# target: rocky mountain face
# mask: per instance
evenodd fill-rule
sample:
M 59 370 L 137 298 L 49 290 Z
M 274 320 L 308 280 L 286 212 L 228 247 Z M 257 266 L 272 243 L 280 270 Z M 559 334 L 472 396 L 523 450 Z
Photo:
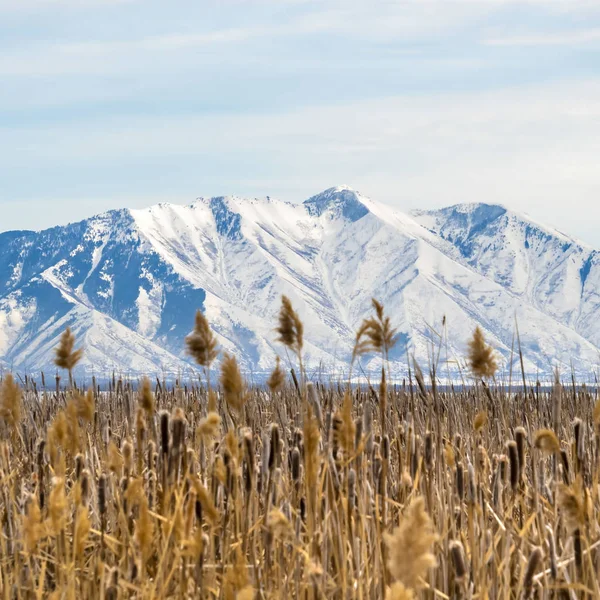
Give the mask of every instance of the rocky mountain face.
M 77 223 L 40 232 L 13 231 L 0 234 L 0 364 L 21 372 L 53 371 L 52 351 L 62 330 L 69 325 L 85 348 L 85 357 L 78 369 L 83 375 L 192 373 L 193 365 L 185 353 L 184 338 L 192 326 L 196 308 L 205 312 L 223 349 L 235 353 L 247 374 L 260 379 L 273 367 L 276 353 L 287 359 L 274 331 L 282 293 L 288 295 L 304 321 L 306 360 L 311 373 L 329 377 L 346 372 L 357 326 L 371 311 L 371 297 L 379 298 L 400 333 L 390 366 L 400 378 L 406 371 L 407 356 L 415 355 L 425 369 L 441 342 L 439 374 L 457 374 L 464 360 L 465 344 L 477 324 L 500 354 L 503 371 L 509 371 L 517 322 L 528 373 L 549 375 L 554 367 L 590 373 L 598 361 L 600 323 L 594 317 L 600 305 L 600 253 L 559 232 L 497 205 L 465 205 L 406 214 L 371 200 L 346 187 L 336 187 L 296 205 L 273 199 L 200 198 L 188 206 L 162 204 L 143 210 L 115 210 Z M 375 358 L 361 361 L 366 375 L 377 367 Z

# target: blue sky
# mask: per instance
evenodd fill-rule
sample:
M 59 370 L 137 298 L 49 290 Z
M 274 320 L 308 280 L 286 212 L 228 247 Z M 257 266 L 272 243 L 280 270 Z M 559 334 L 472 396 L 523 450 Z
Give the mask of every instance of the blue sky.
M 345 183 L 380 201 L 406 209 L 442 206 L 459 202 L 501 202 L 600 247 L 600 167 L 600 3 L 475 1 L 471 2 L 372 2 L 238 1 L 0 0 L 0 230 L 44 227 L 72 221 L 109 208 L 146 206 L 161 201 L 188 203 L 199 195 L 269 195 L 298 202 L 328 187 Z

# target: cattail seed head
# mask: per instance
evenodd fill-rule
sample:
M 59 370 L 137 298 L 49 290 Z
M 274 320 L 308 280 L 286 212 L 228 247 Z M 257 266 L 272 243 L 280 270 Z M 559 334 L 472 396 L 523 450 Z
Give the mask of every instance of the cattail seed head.
M 511 440 L 506 445 L 509 462 L 510 470 L 510 482 L 512 490 L 516 492 L 519 482 L 519 476 L 520 470 L 518 450 L 517 443 Z
M 101 474 L 99 478 L 98 485 L 98 507 L 99 513 L 102 517 L 106 514 L 107 506 L 107 480 L 105 474 Z
M 186 426 L 187 422 L 184 414 L 181 408 L 177 407 L 173 413 L 172 421 L 172 425 L 173 447 L 179 450 L 183 446 L 185 442 L 185 438 Z
M 428 470 L 432 470 L 434 462 L 433 453 L 433 437 L 432 432 L 428 431 L 425 436 L 425 446 L 424 455 L 425 465 Z
M 164 455 L 168 455 L 169 451 L 170 439 L 170 430 L 169 432 L 170 418 L 168 411 L 162 411 L 159 413 L 160 431 L 161 450 Z
M 526 430 L 522 427 L 517 427 L 515 431 L 515 440 L 517 445 L 519 465 L 519 480 L 522 480 L 524 471 L 525 463 L 525 448 L 527 437 Z
M 531 594 L 533 583 L 533 579 L 536 572 L 542 559 L 542 553 L 541 548 L 537 547 L 532 550 L 526 566 L 523 585 L 524 589 L 524 597 L 529 598 Z
M 449 547 L 455 572 L 455 576 L 456 580 L 460 582 L 464 580 L 467 574 L 467 569 L 465 561 L 463 545 L 459 541 L 451 542 Z

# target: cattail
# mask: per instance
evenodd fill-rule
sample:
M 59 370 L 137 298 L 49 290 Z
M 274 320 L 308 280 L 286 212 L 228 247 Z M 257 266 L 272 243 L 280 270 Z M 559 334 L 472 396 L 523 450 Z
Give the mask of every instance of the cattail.
M 193 357 L 198 365 L 208 368 L 218 354 L 217 341 L 211 330 L 208 322 L 204 314 L 199 309 L 195 316 L 195 323 L 193 331 L 185 338 L 188 353 Z
M 81 454 L 77 454 L 75 458 L 75 480 L 79 480 L 83 469 L 85 468 L 85 460 L 83 455 Z
M 530 598 L 533 584 L 533 579 L 542 558 L 542 553 L 541 548 L 537 547 L 532 550 L 526 566 L 523 584 L 524 590 L 524 598 Z
M 427 470 L 431 471 L 433 467 L 434 462 L 433 453 L 433 436 L 431 432 L 427 430 L 425 437 L 425 442 L 424 459 Z
M 518 450 L 517 443 L 514 441 L 509 441 L 506 445 L 508 456 L 510 468 L 510 482 L 512 490 L 516 492 L 519 482 L 519 476 L 520 470 Z
M 71 372 L 76 365 L 81 359 L 83 355 L 83 349 L 81 348 L 74 350 L 75 341 L 75 337 L 72 333 L 69 327 L 67 327 L 61 336 L 59 344 L 55 350 L 55 358 L 54 362 L 59 368 L 63 368 Z
M 348 487 L 348 508 L 350 512 L 354 509 L 356 496 L 356 472 L 353 468 L 348 471 L 348 481 L 347 479 Z
M 552 579 L 556 581 L 558 574 L 558 570 L 556 550 L 556 545 L 555 541 L 554 534 L 551 527 L 547 527 L 548 533 L 548 537 L 547 541 L 549 553 L 550 561 L 550 567 Z
M 291 461 L 291 472 L 292 478 L 296 485 L 296 488 L 298 488 L 300 477 L 300 467 L 301 469 L 300 460 L 300 450 L 296 447 L 292 450 Z
M 80 480 L 81 488 L 81 501 L 83 505 L 87 505 L 89 501 L 90 493 L 90 474 L 88 470 L 84 469 L 81 474 Z
M 169 424 L 170 426 L 170 414 L 166 411 L 161 411 L 159 415 L 160 431 L 161 450 L 163 455 L 168 455 L 169 451 L 170 439 Z
M 186 420 L 182 409 L 178 407 L 174 411 L 172 421 L 172 425 L 173 447 L 178 450 L 182 447 L 185 442 Z
M 486 344 L 483 332 L 478 325 L 473 333 L 473 337 L 469 343 L 469 361 L 471 369 L 475 376 L 482 378 L 485 377 L 493 377 L 497 369 L 497 364 L 492 347 Z
M 373 436 L 373 417 L 372 412 L 371 405 L 368 401 L 364 406 L 363 419 L 363 430 L 366 437 L 366 451 L 368 455 L 372 455 L 374 441 Z
M 271 472 L 274 468 L 279 468 L 281 461 L 281 455 L 280 438 L 279 429 L 276 423 L 272 423 L 270 428 L 271 434 L 270 451 L 269 458 L 269 462 L 268 467 Z
M 314 415 L 316 417 L 320 427 L 322 427 L 323 423 L 321 405 L 317 390 L 315 386 L 312 382 L 308 382 L 307 385 L 308 398 Z
M 558 453 L 560 449 L 560 444 L 558 439 L 554 432 L 548 429 L 539 429 L 534 436 L 534 446 L 545 455 L 547 456 Z
M 131 473 L 133 465 L 133 446 L 129 440 L 124 440 L 122 444 L 121 451 L 123 457 L 124 467 L 127 476 Z
M 434 529 L 433 522 L 425 510 L 423 497 L 419 497 L 411 503 L 398 528 L 391 534 L 383 534 L 388 550 L 388 568 L 392 577 L 410 588 L 415 589 L 425 576 L 428 569 L 436 565 L 436 561 L 431 549 L 437 538 Z
M 457 494 L 460 501 L 464 500 L 464 491 L 465 493 L 464 484 L 464 469 L 459 461 L 456 465 L 455 481 L 456 485 Z
M 224 398 L 230 408 L 240 414 L 246 401 L 245 386 L 235 357 L 225 352 L 221 365 L 221 376 L 220 380 L 222 385 Z
M 563 478 L 565 484 L 569 484 L 570 478 L 570 474 L 569 461 L 567 453 L 565 449 L 561 449 L 559 453 L 562 465 L 563 471 Z
M 22 393 L 20 388 L 13 378 L 12 374 L 8 373 L 5 376 L 0 387 L 0 418 L 11 428 L 16 429 L 21 417 L 21 405 Z
M 275 393 L 282 389 L 285 383 L 285 374 L 283 370 L 280 365 L 280 359 L 278 355 L 276 358 L 276 365 L 270 375 L 269 379 L 267 380 L 267 384 L 272 393 Z
M 594 406 L 593 413 L 593 421 L 596 434 L 596 435 L 600 437 L 600 399 L 598 399 L 595 404 Z
M 464 556 L 464 550 L 462 545 L 459 541 L 451 542 L 449 547 L 454 567 L 455 573 L 455 579 L 460 582 L 464 580 L 467 574 L 467 569 Z
M 114 568 L 110 573 L 108 579 L 108 585 L 105 592 L 105 600 L 118 600 L 118 580 L 119 578 L 118 573 L 118 569 Z
M 524 468 L 526 463 L 525 458 L 525 445 L 527 437 L 526 430 L 522 427 L 517 427 L 515 431 L 515 440 L 517 445 L 519 468 L 519 481 L 522 481 L 523 479 Z
M 277 340 L 293 351 L 297 354 L 301 353 L 303 346 L 303 325 L 298 315 L 293 308 L 291 302 L 287 296 L 282 295 L 282 303 L 278 318 L 279 324 L 275 331 L 279 334 Z
M 107 482 L 105 474 L 101 474 L 99 478 L 98 485 L 98 506 L 99 514 L 104 518 L 106 514 L 107 506 Z
M 219 519 L 219 514 L 215 506 L 209 493 L 196 476 L 192 481 L 197 498 L 201 505 L 202 509 L 202 515 L 206 517 L 213 524 L 217 523 Z
M 577 418 L 573 421 L 574 433 L 574 454 L 576 459 L 577 471 L 579 471 L 579 466 L 585 454 L 584 428 L 581 419 Z

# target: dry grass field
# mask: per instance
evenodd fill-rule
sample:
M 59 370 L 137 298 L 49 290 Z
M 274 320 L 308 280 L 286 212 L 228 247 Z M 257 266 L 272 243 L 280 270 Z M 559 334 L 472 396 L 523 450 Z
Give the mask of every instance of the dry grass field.
M 111 599 L 124 598 L 305 599 L 518 598 L 600 598 L 600 405 L 595 394 L 571 382 L 548 389 L 528 385 L 513 389 L 495 379 L 495 358 L 480 332 L 464 332 L 471 338 L 469 386 L 454 390 L 436 387 L 435 366 L 414 365 L 404 385 L 387 385 L 391 375 L 384 366 L 380 381 L 360 385 L 307 383 L 302 363 L 303 324 L 285 297 L 274 333 L 296 368 L 292 375 L 278 363 L 265 387 L 247 387 L 234 356 L 221 356 L 208 323 L 199 312 L 186 346 L 198 364 L 198 380 L 171 386 L 157 380 L 132 383 L 116 379 L 104 390 L 82 390 L 69 375 L 82 355 L 68 329 L 56 351 L 56 363 L 65 373 L 55 385 L 39 386 L 4 375 L 0 390 L 0 594 L 1 598 Z M 354 360 L 378 352 L 384 361 L 395 337 L 382 306 L 374 301 L 374 315 L 358 330 Z M 220 365 L 220 380 L 208 378 L 210 365 Z

